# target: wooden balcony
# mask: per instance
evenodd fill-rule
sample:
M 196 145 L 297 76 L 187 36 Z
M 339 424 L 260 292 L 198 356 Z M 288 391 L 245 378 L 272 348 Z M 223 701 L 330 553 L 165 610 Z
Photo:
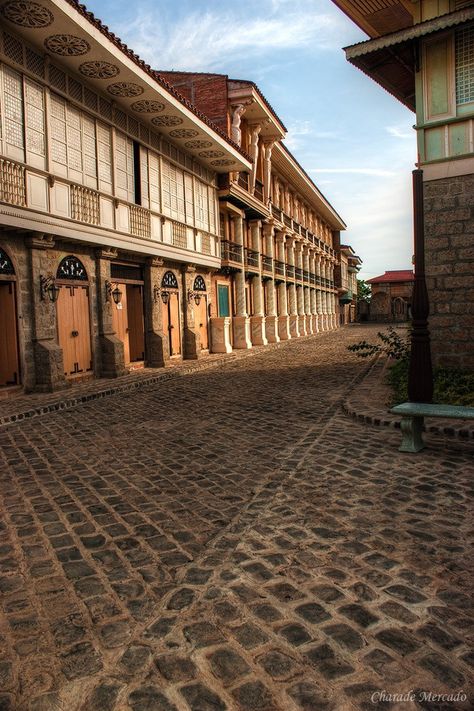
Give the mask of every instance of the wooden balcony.
M 301 268 L 297 267 L 296 267 L 294 271 L 295 273 L 295 279 L 298 281 L 302 281 L 303 279 L 303 271 Z
M 223 262 L 231 262 L 242 265 L 242 253 L 243 249 L 242 246 L 234 242 L 227 240 L 221 240 L 221 258 Z
M 263 183 L 257 180 L 256 180 L 254 192 L 254 196 L 262 202 L 264 202 L 264 187 Z
M 303 273 L 303 281 L 306 282 L 310 282 L 310 275 L 309 271 L 304 270 Z
M 286 263 L 285 268 L 286 276 L 288 280 L 294 281 L 295 275 L 295 269 L 294 265 L 289 265 L 291 264 Z
M 270 256 L 262 255 L 261 260 L 262 258 L 262 269 L 263 273 L 269 274 L 273 274 L 273 260 Z
M 275 276 L 279 276 L 284 277 L 285 275 L 285 263 L 281 261 L 275 260 L 274 265 Z
M 260 263 L 259 252 L 248 248 L 244 248 L 244 263 L 246 272 L 251 273 L 259 273 L 260 269 Z

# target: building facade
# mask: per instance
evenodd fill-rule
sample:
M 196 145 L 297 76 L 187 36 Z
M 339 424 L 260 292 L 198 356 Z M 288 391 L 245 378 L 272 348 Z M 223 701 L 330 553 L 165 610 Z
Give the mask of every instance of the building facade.
M 251 162 L 239 148 L 76 2 L 11 2 L 2 3 L 0 47 L 0 114 L 2 130 L 0 144 L 0 387 L 22 386 L 27 390 L 49 390 L 65 387 L 73 380 L 89 376 L 115 377 L 137 366 L 162 366 L 172 357 L 195 358 L 209 348 L 207 307 L 211 291 L 211 272 L 220 267 L 218 173 L 234 169 L 250 170 Z
M 392 323 L 408 321 L 411 317 L 412 291 L 413 291 L 414 275 L 411 270 L 398 270 L 394 271 L 386 271 L 383 275 L 367 280 L 367 283 L 371 285 L 372 293 L 369 310 L 369 320 L 377 322 L 388 322 Z
M 474 2 L 467 0 L 379 0 L 375 3 L 358 0 L 333 0 L 371 39 L 345 49 L 347 59 L 386 89 L 415 113 L 418 148 L 418 166 L 423 169 L 426 272 L 430 306 L 429 328 L 431 333 L 433 358 L 435 365 L 474 368 L 474 138 Z
M 339 259 L 335 271 L 335 284 L 339 293 L 338 304 L 339 325 L 346 325 L 357 321 L 358 306 L 357 297 L 358 293 L 357 282 L 357 274 L 361 267 L 362 261 L 350 245 L 343 244 L 338 248 Z
M 178 72 L 165 72 L 161 74 L 204 112 L 250 155 L 253 162 L 250 173 L 232 171 L 219 179 L 220 232 L 222 249 L 222 267 L 212 280 L 211 335 L 214 350 L 228 352 L 233 348 L 247 348 L 336 328 L 339 323 L 337 296 L 334 277 L 338 254 L 335 248 L 345 224 L 282 142 L 286 129 L 256 85 L 252 82 L 231 80 L 225 75 Z

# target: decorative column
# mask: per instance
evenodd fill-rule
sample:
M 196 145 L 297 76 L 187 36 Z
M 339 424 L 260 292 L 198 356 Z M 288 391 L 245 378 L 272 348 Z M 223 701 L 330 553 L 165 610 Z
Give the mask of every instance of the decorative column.
M 280 338 L 278 330 L 278 318 L 276 308 L 276 288 L 274 278 L 270 278 L 265 281 L 266 296 L 267 312 L 265 316 L 265 332 L 268 342 L 279 342 Z M 266 256 L 270 257 L 273 261 L 275 259 L 274 240 L 274 226 L 265 222 L 263 226 L 263 242 Z
M 96 280 L 98 311 L 100 372 L 101 377 L 115 378 L 126 373 L 124 358 L 124 347 L 122 342 L 116 335 L 113 325 L 112 309 L 116 307 L 111 299 L 105 300 L 106 286 L 106 281 L 111 281 L 111 261 L 117 257 L 117 250 L 112 248 L 96 249 Z
M 285 281 L 283 281 L 278 285 L 279 293 L 278 333 L 281 340 L 287 340 L 291 339 L 289 323 L 287 292 L 287 286 Z M 286 236 L 284 232 L 277 232 L 276 238 L 278 247 L 278 256 L 280 262 L 285 263 L 285 246 Z
M 323 330 L 328 332 L 329 328 L 329 323 L 328 308 L 329 304 L 328 293 L 326 285 L 327 273 L 327 262 L 325 256 L 322 259 L 322 276 L 324 283 L 322 294 L 323 318 Z
M 311 313 L 310 294 L 310 288 L 307 284 L 303 288 L 304 304 L 305 322 L 306 332 L 308 335 L 313 333 Z M 303 265 L 303 270 L 308 273 L 310 272 L 309 263 L 309 248 L 306 244 L 302 249 Z
M 34 384 L 31 389 L 38 392 L 49 392 L 67 388 L 71 384 L 65 379 L 63 360 L 63 354 L 57 340 L 56 307 L 47 296 L 42 299 L 40 285 L 42 277 L 55 277 L 55 269 L 57 260 L 50 250 L 54 249 L 55 243 L 51 234 L 33 233 L 31 237 L 27 240 L 27 244 L 30 249 L 31 271 L 31 291 L 33 316 L 32 320 L 33 326 L 34 378 Z
M 296 284 L 297 313 L 298 315 L 298 328 L 300 336 L 307 335 L 306 326 L 306 322 L 304 302 L 303 274 L 301 274 L 301 279 L 295 280 Z M 303 272 L 303 253 L 302 255 L 303 247 L 301 242 L 297 241 L 295 245 L 295 259 L 296 267 Z
M 265 141 L 263 146 L 264 156 L 264 200 L 265 206 L 269 204 L 271 196 L 271 162 L 272 150 L 274 145 L 276 141 L 272 139 L 269 141 Z
M 256 175 L 258 162 L 259 144 L 259 137 L 261 130 L 261 124 L 255 124 L 250 126 L 251 137 L 250 142 L 250 154 L 253 162 L 251 171 L 250 180 L 250 191 L 252 195 L 255 189 L 256 179 Z
M 266 337 L 265 327 L 264 302 L 263 285 L 261 275 L 261 267 L 260 273 L 252 278 L 252 287 L 254 313 L 250 318 L 251 341 L 253 345 L 267 345 L 268 341 Z M 250 222 L 251 237 L 252 249 L 260 254 L 261 250 L 260 245 L 261 223 L 258 219 Z
M 324 325 L 324 315 L 323 294 L 321 282 L 322 276 L 322 256 L 318 255 L 316 258 L 317 273 L 319 281 L 319 284 L 317 288 L 317 293 L 316 297 L 317 301 L 317 308 L 318 330 L 322 332 L 325 330 Z
M 189 293 L 192 292 L 196 269 L 194 265 L 188 264 L 182 266 L 181 270 L 182 282 L 183 316 L 184 325 L 183 344 L 183 359 L 198 359 L 200 355 L 200 338 L 198 330 L 195 323 L 195 318 L 194 299 L 189 297 Z
M 248 316 L 246 308 L 245 287 L 245 281 L 244 264 L 234 275 L 236 306 L 236 314 L 233 319 L 234 348 L 239 349 L 249 349 L 253 346 L 250 337 L 250 320 Z M 244 241 L 243 228 L 243 216 L 233 216 L 234 228 L 234 238 L 236 243 L 241 246 L 243 260 Z
M 158 257 L 149 257 L 146 261 L 144 272 L 144 294 L 145 316 L 145 363 L 146 367 L 163 367 L 169 356 L 168 336 L 163 331 L 163 311 L 161 298 L 158 295 L 162 277 L 163 260 Z
M 298 317 L 297 300 L 295 278 L 292 279 L 294 280 L 288 283 L 288 299 L 289 303 L 288 305 L 290 325 L 290 332 L 292 339 L 300 336 L 298 325 Z M 287 263 L 295 269 L 295 240 L 292 238 L 287 238 Z
M 312 328 L 312 332 L 316 334 L 319 330 L 318 326 L 317 307 L 317 288 L 313 281 L 313 285 L 310 291 L 311 318 Z M 312 274 L 316 274 L 316 259 L 315 252 L 311 248 L 309 258 L 310 271 Z
M 334 292 L 334 286 L 331 286 L 331 311 L 332 329 L 335 330 L 338 328 L 337 305 L 336 296 Z M 330 277 L 332 285 L 334 285 L 334 275 L 335 261 L 332 257 L 330 267 Z

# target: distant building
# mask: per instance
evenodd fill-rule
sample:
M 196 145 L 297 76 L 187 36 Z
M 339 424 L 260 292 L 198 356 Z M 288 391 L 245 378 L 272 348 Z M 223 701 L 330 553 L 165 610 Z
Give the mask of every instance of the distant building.
M 342 244 L 339 249 L 339 253 L 340 257 L 339 262 L 335 269 L 335 284 L 339 294 L 339 325 L 345 325 L 354 322 L 357 318 L 357 274 L 361 267 L 362 261 L 355 253 L 352 247 L 348 245 Z
M 418 164 L 424 175 L 424 200 L 426 269 L 430 308 L 429 326 L 431 334 L 434 364 L 474 368 L 474 257 L 473 244 L 474 222 L 474 151 L 473 138 L 474 102 L 474 2 L 467 0 L 422 0 L 418 2 L 403 0 L 379 0 L 372 2 L 357 0 L 333 0 L 371 39 L 346 48 L 346 58 L 373 79 L 415 113 L 418 144 Z
M 383 275 L 367 280 L 367 283 L 372 286 L 372 297 L 370 302 L 369 317 L 369 321 L 382 322 L 404 322 L 411 318 L 411 309 L 414 275 L 411 270 L 398 270 L 394 271 L 386 271 Z

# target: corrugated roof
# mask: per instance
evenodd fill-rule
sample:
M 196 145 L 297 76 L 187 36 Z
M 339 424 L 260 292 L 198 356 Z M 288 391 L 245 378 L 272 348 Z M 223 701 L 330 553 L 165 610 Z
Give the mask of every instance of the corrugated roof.
M 414 274 L 412 270 L 396 270 L 392 271 L 386 271 L 383 275 L 367 280 L 367 283 L 373 284 L 378 283 L 395 282 L 399 282 L 414 281 Z
M 474 19 L 474 7 L 470 7 L 453 12 L 419 23 L 408 28 L 359 43 L 345 47 L 346 57 L 349 61 L 369 53 L 418 38 L 431 33 L 446 29 L 453 26 L 470 21 Z

